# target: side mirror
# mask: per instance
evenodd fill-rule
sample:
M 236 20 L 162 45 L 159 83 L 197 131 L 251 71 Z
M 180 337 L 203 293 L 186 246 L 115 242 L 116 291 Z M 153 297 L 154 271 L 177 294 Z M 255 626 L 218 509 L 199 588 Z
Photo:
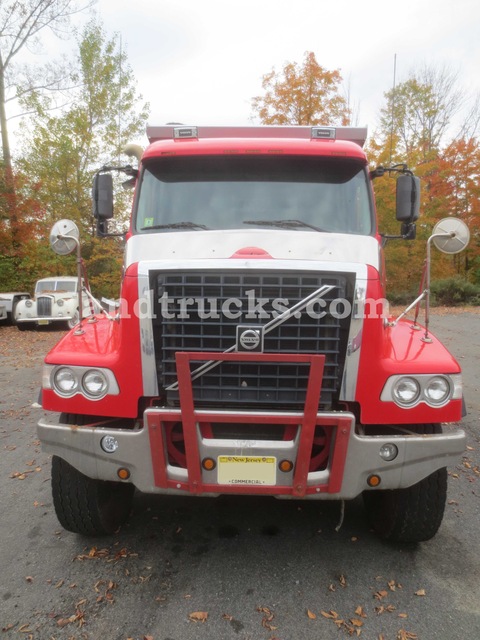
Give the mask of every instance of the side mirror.
M 97 220 L 102 221 L 110 219 L 113 217 L 113 182 L 112 175 L 107 173 L 99 173 L 95 175 L 92 192 L 92 211 L 93 215 Z
M 407 174 L 403 174 L 398 177 L 396 184 L 396 219 L 403 223 L 412 223 L 418 219 L 420 206 L 420 179 L 415 176 Z

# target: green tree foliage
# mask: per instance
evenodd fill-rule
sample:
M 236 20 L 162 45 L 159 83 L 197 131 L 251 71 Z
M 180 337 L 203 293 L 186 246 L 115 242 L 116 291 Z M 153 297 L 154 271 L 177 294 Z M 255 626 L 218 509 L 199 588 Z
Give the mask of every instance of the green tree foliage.
M 388 141 L 392 131 L 396 139 L 396 145 L 391 149 L 401 156 L 399 161 L 407 161 L 411 164 L 427 160 L 430 154 L 439 150 L 454 117 L 462 107 L 465 101 L 464 95 L 458 87 L 457 76 L 445 68 L 424 67 L 419 71 L 414 71 L 407 80 L 385 94 L 386 104 L 381 111 L 381 130 L 384 141 Z
M 319 65 L 313 52 L 306 52 L 302 66 L 297 63 L 286 63 L 280 73 L 274 70 L 263 76 L 262 87 L 265 93 L 261 96 L 253 97 L 252 106 L 254 112 L 259 118 L 262 124 L 271 125 L 311 125 L 348 124 L 350 119 L 350 115 L 346 99 L 340 94 L 339 90 L 342 80 L 339 70 L 329 71 Z
M 132 72 L 127 63 L 125 52 L 119 51 L 118 38 L 107 39 L 101 25 L 96 22 L 89 22 L 79 40 L 76 67 L 71 79 L 79 87 L 71 94 L 69 107 L 59 116 L 52 115 L 49 110 L 44 108 L 45 98 L 32 94 L 29 99 L 29 106 L 36 109 L 36 115 L 25 138 L 25 153 L 21 165 L 31 178 L 40 185 L 39 192 L 46 209 L 49 225 L 60 217 L 74 219 L 85 234 L 91 229 L 91 187 L 93 175 L 103 164 L 116 163 L 125 144 L 144 130 L 148 105 L 138 107 L 141 97 L 137 96 Z
M 69 94 L 68 106 L 58 116 L 49 110 L 49 99 L 42 93 L 31 92 L 24 103 L 36 113 L 26 124 L 23 140 L 24 156 L 18 164 L 23 173 L 29 176 L 31 185 L 36 185 L 36 196 L 41 205 L 41 225 L 44 237 L 37 240 L 45 242 L 49 229 L 57 219 L 66 218 L 74 220 L 79 226 L 87 260 L 93 251 L 93 225 L 91 213 L 91 187 L 94 174 L 103 164 L 117 164 L 124 144 L 144 131 L 148 105 L 141 105 L 141 96 L 137 95 L 134 79 L 124 52 L 120 51 L 117 37 L 107 38 L 101 25 L 93 20 L 85 28 L 78 40 L 78 51 L 70 81 L 77 88 Z M 132 194 L 121 189 L 116 199 L 120 213 L 127 215 Z M 110 268 L 118 271 L 112 278 L 118 283 L 122 251 L 117 242 L 117 256 L 115 265 L 109 260 Z M 111 291 L 102 291 L 98 294 L 112 295 Z

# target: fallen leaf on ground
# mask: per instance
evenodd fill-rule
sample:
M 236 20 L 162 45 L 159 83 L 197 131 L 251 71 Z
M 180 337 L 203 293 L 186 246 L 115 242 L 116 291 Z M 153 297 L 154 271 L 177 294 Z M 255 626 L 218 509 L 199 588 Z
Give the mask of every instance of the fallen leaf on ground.
M 193 612 L 188 615 L 189 619 L 195 622 L 200 622 L 204 623 L 207 620 L 208 616 L 208 612 L 198 611 L 194 612 Z
M 330 619 L 338 619 L 338 613 L 332 610 L 326 612 L 322 610 L 321 612 L 320 612 L 323 617 Z
M 360 627 L 364 624 L 363 620 L 362 620 L 358 618 L 353 618 L 351 619 L 350 620 L 351 624 L 356 627 Z
M 308 618 L 313 620 L 317 617 L 315 613 L 308 609 L 307 610 L 307 614 Z

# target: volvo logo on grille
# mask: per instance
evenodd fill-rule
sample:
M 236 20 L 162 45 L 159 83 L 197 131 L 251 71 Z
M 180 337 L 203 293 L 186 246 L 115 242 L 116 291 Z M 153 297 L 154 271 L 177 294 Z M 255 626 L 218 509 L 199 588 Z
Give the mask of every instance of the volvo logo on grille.
M 237 332 L 236 351 L 244 351 L 263 352 L 263 326 L 251 326 L 239 325 L 237 328 Z

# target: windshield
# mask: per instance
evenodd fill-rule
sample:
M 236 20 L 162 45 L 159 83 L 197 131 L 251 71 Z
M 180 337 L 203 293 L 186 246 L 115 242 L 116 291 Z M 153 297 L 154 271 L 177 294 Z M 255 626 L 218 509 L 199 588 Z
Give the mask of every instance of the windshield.
M 46 292 L 61 291 L 75 292 L 77 283 L 75 280 L 69 281 L 60 281 L 53 280 L 47 281 L 37 282 L 36 287 L 36 293 Z
M 276 156 L 196 156 L 168 158 L 149 161 L 143 172 L 136 207 L 136 231 L 141 233 L 211 229 L 227 229 L 275 227 L 293 230 L 309 230 L 368 235 L 372 233 L 372 215 L 367 174 L 364 165 L 354 160 L 308 156 Z

